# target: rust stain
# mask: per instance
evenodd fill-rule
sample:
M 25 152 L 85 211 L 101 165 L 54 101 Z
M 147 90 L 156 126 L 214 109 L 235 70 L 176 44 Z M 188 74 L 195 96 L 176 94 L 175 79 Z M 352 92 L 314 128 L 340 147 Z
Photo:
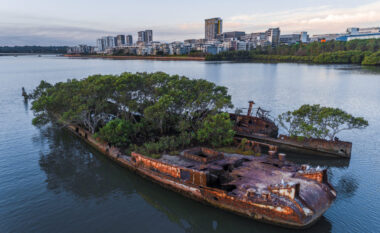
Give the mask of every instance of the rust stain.
M 328 208 L 336 197 L 335 191 L 328 181 L 326 169 L 312 168 L 305 165 L 299 166 L 286 161 L 286 156 L 281 157 L 271 145 L 250 141 L 255 145 L 265 146 L 271 149 L 271 155 L 255 156 L 246 156 L 234 154 L 223 153 L 204 147 L 192 148 L 184 151 L 178 155 L 164 155 L 159 159 L 150 158 L 138 153 L 132 152 L 131 156 L 122 155 L 116 147 L 108 147 L 107 143 L 95 140 L 90 133 L 75 126 L 69 126 L 70 130 L 113 160 L 147 178 L 163 186 L 196 200 L 255 219 L 281 225 L 300 228 L 308 226 L 315 222 Z

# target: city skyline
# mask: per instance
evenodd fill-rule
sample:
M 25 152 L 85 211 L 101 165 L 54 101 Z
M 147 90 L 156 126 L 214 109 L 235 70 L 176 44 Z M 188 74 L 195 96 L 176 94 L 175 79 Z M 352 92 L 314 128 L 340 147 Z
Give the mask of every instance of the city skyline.
M 139 4 L 123 1 L 116 1 L 112 3 L 118 6 L 100 6 L 92 1 L 82 1 L 78 3 L 71 0 L 63 2 L 47 1 L 42 0 L 30 2 L 19 0 L 0 0 L 2 7 L 0 11 L 0 31 L 0 46 L 5 45 L 75 45 L 81 43 L 95 45 L 94 39 L 106 35 L 130 34 L 137 39 L 137 32 L 149 28 L 155 32 L 154 40 L 167 42 L 204 37 L 204 19 L 218 17 L 223 18 L 223 31 L 245 31 L 250 32 L 263 31 L 271 27 L 280 27 L 282 32 L 289 33 L 307 31 L 311 34 L 342 32 L 346 27 L 379 26 L 380 22 L 380 15 L 375 13 L 380 10 L 380 1 L 365 0 L 360 2 L 348 0 L 331 2 L 322 0 L 317 3 L 310 1 L 299 2 L 291 0 L 286 3 L 271 1 L 253 3 L 245 0 L 234 1 L 235 8 L 229 6 L 227 1 L 220 2 L 211 1 L 203 4 L 202 10 L 180 9 L 186 5 L 177 3 L 178 11 L 173 12 L 170 6 L 174 1 L 164 0 L 159 4 L 153 1 L 143 1 Z M 195 0 L 194 5 L 199 1 Z

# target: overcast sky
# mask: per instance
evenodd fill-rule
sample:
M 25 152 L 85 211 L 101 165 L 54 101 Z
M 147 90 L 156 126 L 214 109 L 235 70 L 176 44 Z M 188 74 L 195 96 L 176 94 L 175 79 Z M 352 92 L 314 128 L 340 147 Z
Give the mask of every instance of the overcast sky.
M 163 41 L 170 41 L 204 37 L 204 19 L 214 17 L 221 17 L 223 21 L 223 31 L 241 30 L 248 32 L 255 32 L 262 31 L 270 27 L 280 27 L 282 34 L 295 32 L 306 31 L 310 34 L 344 32 L 347 27 L 357 27 L 380 26 L 380 0 L 285 0 L 259 0 L 193 0 L 189 1 L 171 0 L 115 0 L 111 1 L 81 0 L 0 0 L 0 46 L 5 45 L 75 45 L 80 43 L 95 44 L 96 38 L 106 35 L 127 34 L 132 34 L 135 40 L 139 30 L 150 29 L 154 30 L 154 40 Z

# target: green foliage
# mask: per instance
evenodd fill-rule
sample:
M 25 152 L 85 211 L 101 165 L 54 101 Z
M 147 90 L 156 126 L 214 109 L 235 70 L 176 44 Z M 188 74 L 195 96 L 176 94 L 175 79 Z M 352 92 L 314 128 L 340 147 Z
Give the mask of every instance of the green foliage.
M 127 146 L 131 143 L 132 139 L 136 134 L 138 127 L 137 125 L 125 120 L 117 118 L 108 122 L 105 126 L 100 129 L 96 136 L 98 136 L 102 139 L 116 146 Z
M 182 149 L 187 147 L 187 146 L 191 145 L 195 138 L 193 133 L 182 132 L 177 136 L 164 136 L 160 138 L 157 142 L 148 142 L 144 143 L 141 147 L 135 148 L 140 152 L 146 154 L 157 154 L 163 152 L 167 152 L 174 151 L 178 149 Z
M 368 122 L 362 117 L 355 117 L 338 108 L 322 107 L 319 105 L 304 105 L 292 112 L 288 111 L 278 116 L 278 123 L 288 132 L 290 136 L 296 136 L 301 139 L 302 137 L 311 138 L 328 138 L 332 141 L 338 133 L 344 130 L 358 129 L 362 129 L 368 126 Z
M 380 51 L 375 53 L 374 53 L 368 56 L 366 56 L 362 63 L 364 65 L 380 65 Z
M 201 142 L 210 144 L 214 147 L 222 146 L 231 144 L 233 141 L 234 132 L 233 128 L 233 124 L 230 120 L 228 113 L 221 113 L 210 116 L 203 121 L 202 126 L 197 132 L 197 139 Z
M 196 133 L 206 118 L 226 109 L 232 107 L 231 98 L 226 87 L 219 86 L 202 79 L 191 79 L 181 76 L 158 72 L 156 73 L 123 73 L 119 75 L 94 75 L 81 80 L 69 80 L 52 85 L 43 81 L 31 95 L 33 99 L 32 108 L 36 118 L 32 122 L 40 124 L 46 123 L 55 118 L 60 118 L 66 122 L 80 125 L 95 134 L 100 128 L 99 136 L 110 143 L 126 147 L 131 143 L 140 146 L 147 142 L 146 151 L 165 151 L 183 147 L 191 142 L 193 138 L 188 136 Z
M 68 46 L 11 46 L 3 46 L 5 47 L 0 47 L 0 53 L 35 53 L 54 54 L 64 54 L 67 52 Z
M 314 63 L 329 64 L 351 64 L 349 63 L 357 64 L 361 64 L 362 60 L 364 59 L 365 53 L 361 51 L 338 51 L 336 52 L 329 52 L 323 53 L 315 57 L 313 60 Z
M 325 64 L 361 64 L 363 61 L 363 65 L 379 65 L 380 61 L 378 51 L 380 48 L 380 39 L 369 39 L 367 40 L 352 40 L 347 42 L 337 41 L 329 41 L 325 43 L 315 42 L 307 44 L 282 45 L 275 48 L 270 47 L 258 47 L 250 51 L 232 51 L 224 52 L 214 55 L 207 55 L 205 60 L 209 60 L 248 61 L 284 62 L 301 62 Z

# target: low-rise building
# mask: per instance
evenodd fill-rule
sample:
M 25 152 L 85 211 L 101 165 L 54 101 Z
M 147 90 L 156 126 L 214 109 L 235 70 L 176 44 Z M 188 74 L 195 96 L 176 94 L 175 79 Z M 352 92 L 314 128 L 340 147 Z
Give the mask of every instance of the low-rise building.
M 245 36 L 245 32 L 241 31 L 234 31 L 230 32 L 226 32 L 222 33 L 217 36 L 218 39 L 223 41 L 233 39 L 237 40 L 241 40 L 243 36 L 244 37 Z
M 347 28 L 347 30 L 346 30 L 348 35 L 352 35 L 365 34 L 371 34 L 380 33 L 380 27 L 361 28 L 360 28 L 350 27 L 352 28 Z
M 304 31 L 300 33 L 301 37 L 300 35 L 300 41 L 303 43 L 309 43 L 310 39 L 308 33 Z
M 281 44 L 290 45 L 300 43 L 301 39 L 301 34 L 286 34 L 284 35 L 280 35 L 280 42 Z
M 320 34 L 318 35 L 313 35 L 310 39 L 311 42 L 324 42 L 334 40 L 339 37 L 345 35 L 343 34 Z
M 362 34 L 346 35 L 336 38 L 337 41 L 349 41 L 359 39 L 380 39 L 380 33 L 372 33 L 364 34 L 364 33 Z
M 95 47 L 82 44 L 83 45 L 81 45 L 70 47 L 67 49 L 67 53 L 70 54 L 91 54 L 95 53 Z

